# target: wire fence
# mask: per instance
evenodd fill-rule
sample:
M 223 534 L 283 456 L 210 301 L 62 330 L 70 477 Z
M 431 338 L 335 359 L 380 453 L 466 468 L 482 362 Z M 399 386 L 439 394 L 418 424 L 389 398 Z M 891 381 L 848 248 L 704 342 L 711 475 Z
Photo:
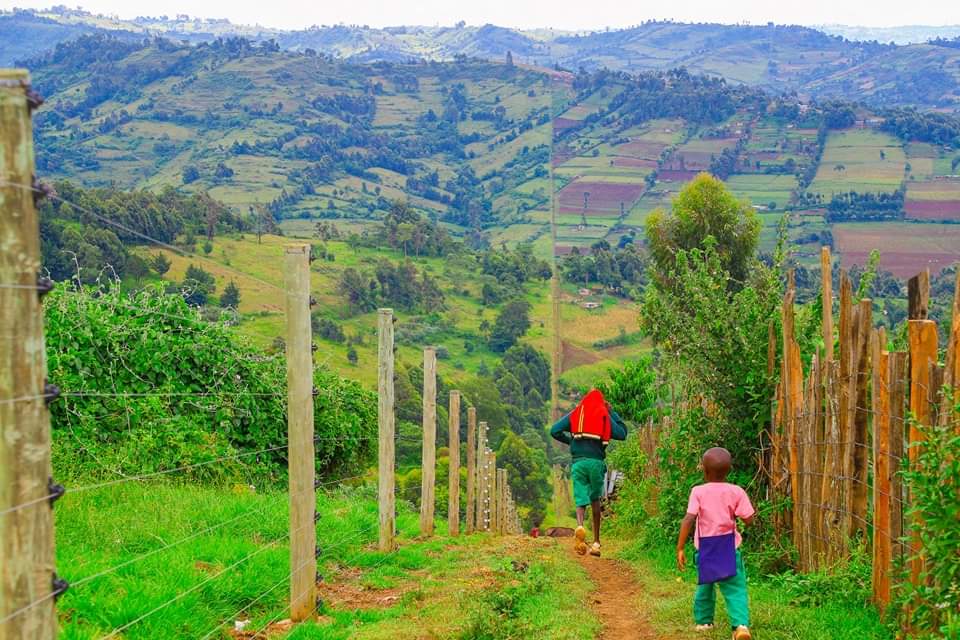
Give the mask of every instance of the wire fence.
M 256 504 L 214 522 L 206 521 L 180 535 L 124 558 L 122 553 L 110 566 L 98 566 L 96 561 L 84 563 L 64 552 L 60 557 L 74 560 L 72 566 L 61 567 L 71 584 L 53 574 L 51 589 L 38 591 L 35 597 L 19 594 L 16 601 L 0 606 L 0 631 L 41 609 L 47 617 L 43 624 L 54 630 L 52 602 L 69 589 L 73 598 L 88 598 L 107 579 L 134 575 L 150 562 L 171 561 L 174 553 L 192 552 L 191 545 L 203 540 L 230 534 L 240 527 L 261 523 L 294 506 L 313 503 L 313 518 L 296 526 L 282 527 L 283 533 L 264 540 L 254 537 L 253 548 L 198 581 L 185 580 L 171 597 L 140 610 L 107 616 L 117 621 L 100 638 L 134 637 L 136 630 L 175 606 L 187 607 L 213 583 L 238 572 L 264 554 L 290 544 L 291 550 L 302 532 L 316 529 L 324 517 L 341 517 L 341 512 L 316 512 L 317 492 L 353 486 L 352 492 L 366 491 L 368 472 L 331 479 L 316 480 L 311 486 L 296 487 L 291 477 L 289 491 L 255 498 Z M 49 383 L 38 390 L 24 384 L 17 393 L 0 392 L 0 410 L 5 416 L 46 415 L 41 410 L 58 401 L 67 415 L 99 422 L 122 421 L 131 430 L 133 421 L 131 402 L 159 400 L 174 401 L 201 411 L 213 411 L 225 402 L 234 405 L 238 399 L 279 399 L 289 413 L 292 389 L 242 391 L 227 384 L 235 374 L 236 362 L 217 369 L 214 384 L 206 390 L 178 390 L 157 384 L 137 372 L 122 350 L 108 355 L 110 372 L 123 372 L 127 381 L 118 383 L 119 376 L 111 375 L 107 384 L 93 383 L 79 371 L 73 388 L 61 388 Z M 131 474 L 98 458 L 70 429 L 69 436 L 84 450 L 93 466 L 80 475 L 89 482 L 66 488 L 50 479 L 43 487 L 31 485 L 31 491 L 11 491 L 0 505 L 0 526 L 49 517 L 35 510 L 49 508 L 66 493 L 68 501 L 75 497 L 109 491 L 110 500 L 124 499 L 116 488 L 170 480 L 194 482 L 197 470 L 235 467 L 235 477 L 249 477 L 263 456 L 276 456 L 294 467 L 297 449 L 303 442 L 296 443 L 292 433 L 252 449 L 235 444 L 220 455 L 180 464 L 158 463 L 158 469 Z M 19 199 L 26 193 L 35 203 L 46 197 L 147 246 L 214 266 L 277 296 L 274 307 L 281 309 L 297 305 L 310 309 L 315 300 L 302 289 L 295 291 L 174 243 L 163 241 L 79 203 L 71 201 L 32 179 L 32 167 L 24 179 L 17 180 L 14 173 L 0 179 L 0 190 Z M 370 526 L 359 525 L 351 534 L 337 537 L 327 548 L 318 547 L 300 562 L 291 561 L 288 574 L 246 600 L 240 608 L 199 636 L 204 639 L 213 637 L 241 615 L 249 615 L 257 609 L 274 610 L 270 601 L 284 585 L 302 584 L 302 589 L 292 591 L 289 602 L 245 637 L 259 637 L 286 613 L 297 620 L 312 616 L 323 604 L 318 598 L 307 611 L 295 610 L 298 602 L 316 590 L 323 577 L 319 574 L 305 581 L 295 579 L 318 560 L 377 539 L 378 524 Z M 497 473 L 490 449 L 483 449 L 484 455 L 468 472 L 484 494 L 465 507 L 476 510 L 485 530 L 492 530 L 497 518 L 502 530 L 519 531 L 519 519 L 508 487 L 498 487 L 494 479 Z M 139 303 L 135 293 L 113 295 L 104 287 L 87 303 L 117 318 L 170 320 L 161 331 L 178 332 L 187 327 L 207 327 L 212 321 L 196 307 L 187 312 L 148 308 Z M 41 272 L 24 269 L 3 271 L 0 293 L 8 302 L 41 301 L 55 284 Z M 313 434 L 313 445 L 335 441 L 367 444 L 382 439 L 379 434 L 335 435 Z M 23 328 L 12 322 L 0 328 L 0 337 L 14 344 L 24 341 Z M 180 416 L 151 416 L 143 421 L 147 427 L 174 425 Z M 132 322 L 115 340 L 127 348 L 139 338 Z M 17 240 L 36 254 L 30 257 L 39 266 L 39 238 L 26 236 Z M 366 570 L 378 569 L 403 548 L 396 544 Z M 235 334 L 242 335 L 237 312 L 232 316 L 213 321 L 232 325 Z M 422 442 L 420 437 L 402 436 L 392 430 L 394 442 Z M 238 355 L 224 348 L 213 354 L 229 361 Z M 397 494 L 419 496 L 422 486 L 405 488 Z M 81 401 L 99 401 L 95 414 L 85 408 Z M 116 274 L 108 265 L 100 274 L 116 282 Z M 259 361 L 281 356 L 266 354 L 252 358 Z M 49 430 L 43 455 L 50 456 Z M 505 527 L 508 515 L 516 520 L 516 526 Z M 34 216 L 36 212 L 25 205 L 24 216 Z M 43 337 L 41 327 L 28 338 Z M 75 286 L 81 286 L 79 262 Z M 311 358 L 314 367 L 328 364 Z M 309 293 L 309 270 L 307 266 L 306 289 Z M 51 563 L 45 562 L 42 570 L 48 571 Z M 216 485 L 207 485 L 215 493 Z M 43 314 L 41 306 L 35 315 Z

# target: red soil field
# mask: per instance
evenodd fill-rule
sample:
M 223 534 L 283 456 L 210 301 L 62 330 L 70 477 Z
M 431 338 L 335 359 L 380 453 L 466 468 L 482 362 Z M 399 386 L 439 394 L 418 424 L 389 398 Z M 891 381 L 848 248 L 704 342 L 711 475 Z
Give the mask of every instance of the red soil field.
M 945 268 L 960 260 L 960 249 L 956 254 L 942 253 L 929 253 L 921 254 L 905 252 L 881 252 L 880 268 L 889 271 L 899 278 L 908 278 L 918 274 L 922 270 L 929 267 L 931 274 L 936 274 Z M 841 265 L 848 270 L 853 264 L 864 265 L 868 262 L 869 252 L 859 251 L 848 251 L 841 254 Z
M 558 201 L 561 214 L 577 214 L 584 213 L 584 193 L 588 192 L 586 215 L 619 215 L 622 202 L 625 209 L 629 209 L 644 191 L 644 184 L 640 182 L 636 183 L 611 183 L 583 181 L 577 180 L 564 187 L 558 194 Z
M 566 341 L 562 341 L 562 357 L 563 371 L 567 371 L 580 366 L 592 364 L 602 359 L 594 352 L 580 348 Z
M 913 200 L 907 199 L 904 208 L 907 218 L 925 220 L 960 220 L 960 200 Z
M 564 130 L 577 127 L 582 124 L 582 120 L 576 120 L 560 117 L 558 117 L 553 119 L 553 128 L 556 130 Z

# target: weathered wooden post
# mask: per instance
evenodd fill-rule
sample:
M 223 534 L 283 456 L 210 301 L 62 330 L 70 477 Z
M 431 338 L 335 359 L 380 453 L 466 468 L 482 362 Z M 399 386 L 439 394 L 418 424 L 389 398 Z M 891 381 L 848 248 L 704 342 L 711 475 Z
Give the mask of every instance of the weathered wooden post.
M 394 547 L 396 509 L 395 504 L 395 449 L 394 378 L 394 350 L 393 311 L 385 308 L 378 311 L 378 434 L 379 438 L 378 459 L 379 551 L 390 552 Z
M 466 498 L 466 534 L 475 532 L 476 512 L 476 442 L 477 434 L 476 411 L 475 407 L 469 407 L 467 411 L 467 432 L 466 436 L 467 442 L 467 475 Z
M 55 577 L 53 521 L 49 482 L 51 475 L 50 450 L 50 418 L 47 410 L 46 367 L 43 315 L 38 287 L 40 263 L 39 225 L 31 186 L 34 173 L 34 161 L 29 99 L 26 90 L 29 77 L 25 70 L 0 70 L 0 181 L 0 317 L 5 333 L 0 351 L 0 510 L 0 549 L 0 637 L 4 640 L 52 640 L 58 635 L 52 594 Z
M 873 592 L 875 602 L 883 609 L 890 603 L 890 575 L 893 568 L 892 560 L 891 517 L 891 464 L 890 385 L 889 378 L 890 374 L 889 355 L 885 348 L 885 336 L 878 330 L 874 335 L 874 356 L 873 363 L 874 403 L 875 413 L 873 425 L 874 435 L 874 512 L 873 535 Z
M 917 425 L 930 425 L 933 414 L 929 399 L 929 391 L 931 387 L 931 364 L 935 364 L 937 359 L 938 339 L 936 323 L 930 320 L 909 320 L 910 370 L 910 409 L 915 421 L 911 426 L 909 432 L 909 457 L 911 468 L 916 464 L 921 449 L 918 445 L 925 439 Z M 917 585 L 924 561 L 920 558 L 921 546 L 919 532 L 914 529 L 911 536 L 913 558 L 911 562 L 911 581 Z
M 432 347 L 424 348 L 423 371 L 422 422 L 423 428 L 422 451 L 422 471 L 420 521 L 420 535 L 431 536 L 434 532 L 436 452 L 436 395 L 437 391 L 436 376 L 436 350 Z
M 824 361 L 832 361 L 834 357 L 833 322 L 832 303 L 832 267 L 831 252 L 829 246 L 823 246 L 821 252 L 822 309 L 822 336 L 824 343 Z
M 449 535 L 454 536 L 459 535 L 460 481 L 460 391 L 451 391 L 449 397 L 449 434 L 448 441 L 449 445 L 448 528 Z
M 316 542 L 314 481 L 315 477 L 312 337 L 311 333 L 309 244 L 287 244 L 285 251 L 285 275 L 287 330 L 286 348 L 288 395 L 288 463 L 290 514 L 290 559 L 291 619 L 301 621 L 312 615 L 316 605 Z
M 475 530 L 484 531 L 486 526 L 484 524 L 487 505 L 486 484 L 485 480 L 487 460 L 486 455 L 486 446 L 487 424 L 485 421 L 481 421 L 478 426 L 477 435 L 477 443 L 475 451 L 476 459 L 476 474 L 475 483 L 476 499 Z
M 497 476 L 498 502 L 497 534 L 502 536 L 506 533 L 505 528 L 507 517 L 508 502 L 507 499 L 507 471 L 504 469 L 497 469 Z

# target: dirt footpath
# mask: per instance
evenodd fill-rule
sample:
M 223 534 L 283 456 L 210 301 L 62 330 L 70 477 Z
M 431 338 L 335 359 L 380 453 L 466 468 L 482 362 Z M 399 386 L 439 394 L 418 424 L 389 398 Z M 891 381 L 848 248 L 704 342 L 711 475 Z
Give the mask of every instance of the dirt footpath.
M 574 554 L 572 540 L 564 545 L 565 551 L 572 554 L 586 571 L 597 588 L 590 596 L 590 603 L 602 626 L 599 640 L 676 640 L 674 636 L 661 635 L 653 628 L 649 615 L 644 606 L 644 600 L 651 595 L 645 594 L 631 567 L 624 562 L 606 557 L 581 556 Z

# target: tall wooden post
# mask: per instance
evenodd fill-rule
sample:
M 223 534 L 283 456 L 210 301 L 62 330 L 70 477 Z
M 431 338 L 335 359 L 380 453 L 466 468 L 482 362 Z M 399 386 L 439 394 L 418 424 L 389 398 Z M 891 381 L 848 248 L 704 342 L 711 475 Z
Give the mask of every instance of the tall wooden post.
M 388 553 L 394 549 L 396 509 L 395 502 L 395 455 L 394 372 L 394 351 L 393 310 L 384 308 L 378 311 L 378 433 L 379 437 L 378 464 L 379 551 Z
M 490 502 L 488 520 L 489 520 L 487 530 L 496 533 L 496 521 L 499 505 L 499 497 L 497 493 L 497 469 L 496 456 L 492 450 L 488 450 L 489 460 L 488 485 L 488 494 L 490 497 Z
M 309 244 L 300 243 L 287 245 L 285 252 L 285 274 L 287 329 L 286 347 L 288 395 L 288 465 L 290 508 L 290 557 L 291 619 L 301 621 L 309 617 L 316 607 L 316 542 L 314 481 L 315 477 L 312 338 L 311 334 Z
M 54 601 L 51 595 L 54 570 L 53 516 L 47 497 L 50 474 L 50 418 L 44 402 L 46 367 L 43 314 L 36 287 L 40 265 L 40 249 L 38 219 L 30 187 L 34 171 L 32 132 L 25 86 L 30 77 L 24 70 L 0 70 L 0 181 L 0 263 L 0 323 L 6 334 L 0 336 L 0 511 L 15 509 L 0 516 L 0 637 L 4 640 L 53 640 L 57 635 Z
M 449 444 L 448 527 L 448 533 L 452 536 L 459 536 L 460 483 L 460 391 L 451 391 L 449 398 L 449 436 L 448 440 Z
M 436 451 L 436 395 L 437 391 L 436 374 L 436 351 L 433 347 L 429 347 L 424 350 L 423 370 L 422 423 L 423 427 L 420 526 L 421 535 L 430 536 L 434 533 Z
M 824 245 L 821 249 L 822 308 L 822 335 L 824 343 L 824 360 L 828 362 L 833 360 L 834 354 L 832 299 L 832 264 L 830 248 Z
M 936 323 L 930 320 L 909 320 L 910 370 L 910 407 L 915 423 L 911 425 L 909 435 L 909 457 L 911 468 L 915 465 L 920 453 L 920 447 L 915 446 L 923 441 L 924 437 L 917 424 L 930 425 L 933 414 L 929 401 L 929 390 L 931 386 L 930 365 L 935 364 L 937 359 L 938 339 Z M 911 535 L 913 559 L 911 563 L 911 579 L 914 584 L 918 584 L 919 576 L 924 563 L 920 557 L 920 541 L 919 534 L 915 529 Z
M 874 374 L 874 406 L 876 412 L 873 425 L 874 433 L 874 510 L 873 537 L 873 592 L 875 601 L 882 610 L 890 603 L 891 587 L 890 577 L 893 567 L 891 528 L 892 476 L 897 470 L 891 462 L 890 381 L 889 356 L 880 332 L 876 332 L 875 339 L 873 370 Z
M 506 469 L 498 469 L 498 474 L 497 478 L 499 491 L 497 533 L 502 536 L 506 534 L 506 527 L 509 507 L 508 496 L 507 473 Z
M 466 512 L 466 533 L 471 534 L 475 531 L 476 491 L 476 432 L 477 428 L 475 407 L 469 407 L 467 411 L 467 448 L 466 452 L 467 460 Z
M 476 457 L 476 476 L 475 480 L 476 500 L 475 530 L 481 531 L 485 530 L 484 520 L 485 520 L 486 501 L 488 497 L 486 494 L 486 484 L 485 480 L 487 459 L 486 454 L 486 446 L 487 424 L 485 421 L 480 421 L 478 427 L 477 434 Z

